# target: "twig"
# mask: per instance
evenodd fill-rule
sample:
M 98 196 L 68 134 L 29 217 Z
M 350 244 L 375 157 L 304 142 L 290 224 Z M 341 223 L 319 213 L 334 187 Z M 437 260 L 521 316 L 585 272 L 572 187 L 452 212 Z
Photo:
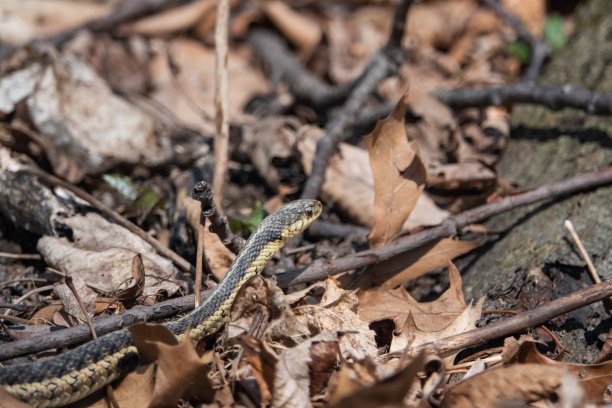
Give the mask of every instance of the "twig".
M 16 253 L 0 252 L 0 258 L 16 259 L 25 260 L 38 260 L 42 259 L 40 254 L 22 254 Z
M 542 105 L 552 110 L 558 110 L 566 108 L 573 108 L 582 110 L 590 114 L 601 115 L 610 115 L 612 111 L 612 93 L 599 93 L 567 85 L 556 87 L 537 86 L 523 83 L 499 87 L 472 89 L 437 90 L 432 94 L 439 100 L 452 108 L 484 107 L 489 106 L 510 106 L 520 103 L 524 103 Z
M 71 192 L 80 198 L 88 202 L 118 224 L 132 232 L 151 245 L 157 252 L 173 261 L 183 272 L 191 272 L 193 267 L 189 262 L 173 251 L 166 247 L 153 237 L 139 227 L 123 217 L 112 209 L 81 189 L 41 170 L 33 168 L 24 168 L 19 171 L 42 179 L 50 184 L 59 186 Z
M 217 0 L 217 12 L 215 30 L 215 95 L 216 117 L 216 132 L 214 140 L 214 165 L 213 184 L 215 192 L 214 200 L 217 206 L 222 208 L 224 194 L 225 178 L 227 173 L 228 163 L 229 139 L 229 97 L 228 74 L 228 38 L 229 0 Z
M 338 145 L 344 138 L 355 122 L 368 97 L 376 88 L 381 80 L 393 74 L 397 69 L 403 59 L 403 52 L 399 46 L 404 31 L 407 11 L 413 0 L 400 0 L 396 7 L 393 28 L 388 41 L 384 48 L 374 56 L 368 64 L 363 75 L 359 78 L 358 83 L 352 91 L 342 109 L 334 119 L 329 122 L 325 128 L 325 136 L 317 142 L 316 153 L 312 163 L 312 170 L 307 180 L 302 193 L 302 198 L 317 198 L 324 180 L 326 168 Z
M 203 224 L 205 217 L 209 219 L 211 223 L 209 230 L 218 235 L 224 246 L 225 246 L 236 255 L 244 244 L 245 240 L 241 237 L 232 233 L 226 217 L 220 214 L 213 200 L 213 190 L 209 183 L 205 181 L 200 181 L 193 187 L 192 198 L 201 202 L 201 215 L 200 224 Z
M 136 306 L 121 314 L 97 319 L 92 323 L 99 336 L 134 324 L 139 321 L 148 321 L 168 318 L 178 313 L 188 312 L 194 308 L 194 295 L 189 295 L 173 299 L 147 306 Z M 48 349 L 73 345 L 87 341 L 91 339 L 91 331 L 85 323 L 77 326 L 55 331 L 5 344 L 0 347 L 0 361 L 42 351 Z M 210 291 L 204 291 L 201 296 L 205 298 L 209 295 Z
M 204 245 L 205 223 L 205 217 L 203 220 L 201 216 L 200 222 L 198 229 L 197 245 L 196 254 L 196 271 L 194 287 L 195 291 L 194 303 L 194 307 L 198 307 L 200 304 L 200 291 L 202 287 L 202 283 L 204 255 Z
M 11 309 L 21 311 L 26 311 L 30 308 L 28 306 L 24 305 L 18 305 L 10 303 L 0 303 L 0 309 L 6 308 L 7 309 Z
M 7 286 L 14 283 L 25 282 L 47 282 L 48 280 L 49 279 L 37 278 L 15 278 L 17 279 L 13 279 L 5 281 L 0 282 L 0 288 Z
M 530 63 L 523 77 L 523 81 L 528 82 L 533 82 L 538 76 L 545 60 L 550 53 L 550 49 L 548 45 L 542 41 L 535 38 L 519 18 L 510 13 L 498 0 L 483 0 L 484 3 L 495 12 L 512 27 L 519 39 L 525 42 L 529 45 L 532 54 Z
M 75 298 L 85 318 L 87 324 L 89 328 L 93 339 L 97 339 L 97 335 L 91 319 L 87 310 L 84 304 L 73 283 L 72 277 L 68 275 L 65 278 L 65 282 Z
M 482 221 L 492 216 L 523 206 L 547 199 L 552 199 L 604 185 L 612 183 L 612 167 L 606 167 L 596 171 L 584 173 L 578 176 L 559 182 L 547 185 L 515 195 L 506 197 L 495 202 L 477 207 L 454 216 L 449 217 L 438 226 L 421 231 L 377 248 L 359 252 L 348 256 L 331 260 L 318 260 L 306 268 L 285 273 L 277 276 L 279 286 L 284 287 L 315 280 L 324 279 L 328 276 L 374 264 L 391 258 L 401 253 L 420 247 L 425 244 L 439 239 L 456 235 L 459 230 L 467 225 Z
M 409 351 L 410 355 L 416 355 L 422 351 L 443 355 L 462 349 L 479 345 L 491 340 L 502 337 L 539 325 L 564 314 L 604 299 L 612 295 L 612 280 L 607 280 L 550 302 L 501 321 L 477 329 L 412 348 Z M 398 351 L 398 357 L 402 351 Z
M 592 262 L 590 257 L 584 247 L 580 239 L 575 230 L 574 226 L 570 220 L 566 220 L 564 223 L 565 228 L 568 230 L 574 241 L 578 247 L 581 254 L 583 258 L 587 264 L 588 268 L 595 283 L 600 283 L 601 280 Z

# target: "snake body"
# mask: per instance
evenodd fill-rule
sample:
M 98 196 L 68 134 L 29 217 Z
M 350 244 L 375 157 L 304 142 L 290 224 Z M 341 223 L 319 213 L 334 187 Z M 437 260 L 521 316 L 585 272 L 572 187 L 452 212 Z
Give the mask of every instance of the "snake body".
M 23 365 L 0 367 L 0 384 L 11 394 L 36 407 L 51 407 L 65 405 L 81 399 L 108 384 L 124 376 L 136 368 L 140 360 L 130 332 L 126 329 L 103 336 L 56 357 L 46 360 Z M 283 246 L 298 233 L 305 229 L 321 212 L 321 204 L 315 200 L 297 200 L 284 206 L 263 220 L 259 227 L 251 235 L 223 278 L 211 294 L 200 306 L 184 317 L 164 324 L 174 335 L 181 336 L 189 327 L 192 342 L 196 343 L 205 336 L 217 332 L 224 324 L 237 294 L 246 281 L 261 272 L 272 256 Z

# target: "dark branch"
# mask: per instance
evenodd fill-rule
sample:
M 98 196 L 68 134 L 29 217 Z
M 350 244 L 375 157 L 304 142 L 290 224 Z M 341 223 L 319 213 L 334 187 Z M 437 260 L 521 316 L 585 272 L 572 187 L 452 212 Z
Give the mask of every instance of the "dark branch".
M 348 256 L 331 260 L 318 260 L 306 268 L 285 273 L 277 276 L 279 286 L 284 287 L 316 280 L 324 279 L 328 276 L 378 263 L 442 238 L 455 236 L 458 230 L 470 224 L 480 222 L 492 216 L 523 206 L 547 199 L 552 199 L 612 183 L 612 167 L 607 167 L 596 171 L 590 172 L 556 183 L 547 185 L 515 195 L 506 197 L 490 204 L 483 205 L 448 218 L 438 226 L 421 231 L 377 248 L 359 252 Z
M 93 325 L 97 334 L 102 335 L 132 325 L 137 322 L 165 319 L 180 313 L 188 312 L 194 308 L 194 294 L 161 302 L 148 306 L 136 306 L 121 314 L 93 320 Z M 90 328 L 86 323 L 76 326 L 8 343 L 4 343 L 0 349 L 0 361 L 30 354 L 53 348 L 75 345 L 92 339 Z M 200 294 L 205 299 L 211 291 L 205 291 Z
M 567 85 L 560 87 L 546 87 L 527 84 L 515 84 L 504 87 L 498 87 L 474 89 L 439 90 L 433 93 L 440 101 L 452 108 L 483 107 L 492 105 L 497 106 L 511 106 L 518 103 L 525 103 L 542 105 L 552 110 L 558 110 L 569 107 L 582 110 L 590 114 L 601 115 L 608 115 L 612 113 L 612 93 L 599 93 Z
M 476 346 L 497 338 L 502 338 L 538 325 L 582 307 L 610 297 L 612 293 L 612 280 L 607 280 L 571 294 L 511 317 L 474 330 L 438 340 L 409 349 L 407 354 L 403 350 L 393 354 L 398 357 L 406 355 L 413 356 L 422 351 L 433 354 L 442 355 L 470 347 Z
M 244 244 L 245 240 L 241 237 L 232 233 L 226 217 L 220 214 L 213 200 L 213 193 L 212 186 L 205 181 L 199 181 L 193 188 L 192 198 L 201 202 L 201 213 L 200 222 L 203 226 L 206 217 L 211 221 L 210 231 L 218 235 L 223 244 L 236 255 L 240 251 Z

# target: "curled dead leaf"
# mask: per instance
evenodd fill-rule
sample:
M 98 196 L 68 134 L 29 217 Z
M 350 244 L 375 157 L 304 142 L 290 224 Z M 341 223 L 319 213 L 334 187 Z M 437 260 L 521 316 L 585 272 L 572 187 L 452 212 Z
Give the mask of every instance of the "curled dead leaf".
M 371 232 L 368 237 L 371 247 L 378 247 L 388 242 L 399 232 L 415 206 L 417 201 L 425 186 L 426 172 L 425 167 L 419 156 L 416 143 L 408 141 L 405 130 L 405 115 L 408 96 L 404 96 L 396 105 L 388 117 L 379 121 L 371 134 L 365 137 L 374 181 L 374 211 L 375 217 Z

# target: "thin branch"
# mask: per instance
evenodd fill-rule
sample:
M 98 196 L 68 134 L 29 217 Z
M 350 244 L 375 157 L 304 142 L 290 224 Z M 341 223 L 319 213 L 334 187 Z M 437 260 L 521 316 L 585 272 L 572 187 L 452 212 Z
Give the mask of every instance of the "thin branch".
M 140 321 L 148 321 L 165 319 L 180 313 L 191 311 L 194 307 L 194 294 L 146 306 L 136 306 L 120 314 L 93 320 L 92 322 L 97 334 L 102 335 L 134 324 Z M 86 323 L 80 325 L 39 335 L 9 343 L 4 343 L 0 349 L 0 361 L 30 354 L 53 348 L 75 345 L 90 340 L 92 337 L 90 329 Z M 209 295 L 211 291 L 203 291 L 201 294 L 204 299 Z
M 238 254 L 245 242 L 243 238 L 237 235 L 233 234 L 230 228 L 226 217 L 220 214 L 213 200 L 214 195 L 211 185 L 205 181 L 200 181 L 193 187 L 192 198 L 201 202 L 201 213 L 200 224 L 203 225 L 206 217 L 210 220 L 211 225 L 208 229 L 218 235 L 223 244 L 234 254 Z
M 564 223 L 565 228 L 568 230 L 574 241 L 578 247 L 580 253 L 583 258 L 587 264 L 590 273 L 595 283 L 600 283 L 601 280 L 596 270 L 592 261 L 575 230 L 573 224 L 570 220 L 566 220 Z
M 607 280 L 571 294 L 519 314 L 474 330 L 442 339 L 409 349 L 408 353 L 413 356 L 422 351 L 440 355 L 448 354 L 458 350 L 479 345 L 491 340 L 511 335 L 531 327 L 537 326 L 564 314 L 612 296 L 612 280 Z M 403 351 L 398 351 L 396 356 L 400 356 Z
M 324 279 L 328 276 L 378 263 L 442 238 L 455 236 L 460 229 L 470 224 L 480 222 L 492 216 L 523 206 L 547 199 L 552 199 L 612 183 L 612 167 L 606 167 L 599 170 L 585 173 L 569 179 L 503 198 L 495 202 L 477 207 L 454 216 L 450 216 L 438 226 L 421 231 L 377 248 L 359 252 L 348 256 L 331 260 L 317 260 L 309 266 L 300 270 L 291 271 L 277 276 L 279 286 L 284 287 L 315 280 Z
M 229 144 L 229 96 L 228 73 L 228 32 L 229 10 L 230 9 L 229 0 L 217 0 L 217 12 L 215 28 L 215 95 L 216 117 L 216 132 L 214 140 L 214 165 L 213 184 L 215 192 L 214 200 L 217 206 L 222 208 L 225 186 L 225 180 L 228 166 Z
M 305 185 L 301 197 L 313 199 L 318 197 L 325 176 L 325 172 L 329 161 L 335 152 L 339 143 L 346 137 L 348 132 L 356 121 L 370 94 L 375 91 L 381 80 L 395 73 L 403 60 L 404 56 L 401 48 L 397 46 L 401 41 L 404 31 L 407 11 L 413 0 L 400 0 L 397 5 L 392 32 L 386 46 L 374 56 L 366 68 L 364 74 L 358 79 L 358 84 L 352 91 L 343 107 L 336 117 L 328 123 L 325 129 L 325 136 L 317 142 L 316 153 L 312 163 L 312 170 Z
M 166 247 L 153 237 L 143 230 L 83 190 L 59 178 L 34 168 L 22 168 L 19 172 L 28 174 L 39 178 L 53 185 L 59 186 L 71 192 L 80 198 L 86 201 L 93 207 L 99 210 L 115 222 L 141 238 L 148 243 L 159 253 L 169 259 L 184 272 L 190 272 L 193 267 L 189 262 L 173 251 Z
M 483 107 L 490 106 L 511 106 L 518 103 L 524 103 L 542 105 L 552 110 L 558 110 L 566 108 L 573 108 L 582 110 L 590 114 L 601 115 L 610 115 L 612 111 L 612 93 L 599 93 L 567 85 L 559 87 L 553 87 L 537 86 L 523 83 L 500 87 L 473 89 L 436 90 L 433 95 L 451 108 Z
M 548 45 L 542 41 L 534 37 L 521 20 L 511 13 L 503 6 L 499 0 L 483 0 L 484 3 L 495 12 L 512 27 L 519 39 L 527 43 L 531 50 L 531 61 L 523 77 L 523 82 L 533 82 L 538 77 L 545 60 L 550 53 L 550 49 Z

